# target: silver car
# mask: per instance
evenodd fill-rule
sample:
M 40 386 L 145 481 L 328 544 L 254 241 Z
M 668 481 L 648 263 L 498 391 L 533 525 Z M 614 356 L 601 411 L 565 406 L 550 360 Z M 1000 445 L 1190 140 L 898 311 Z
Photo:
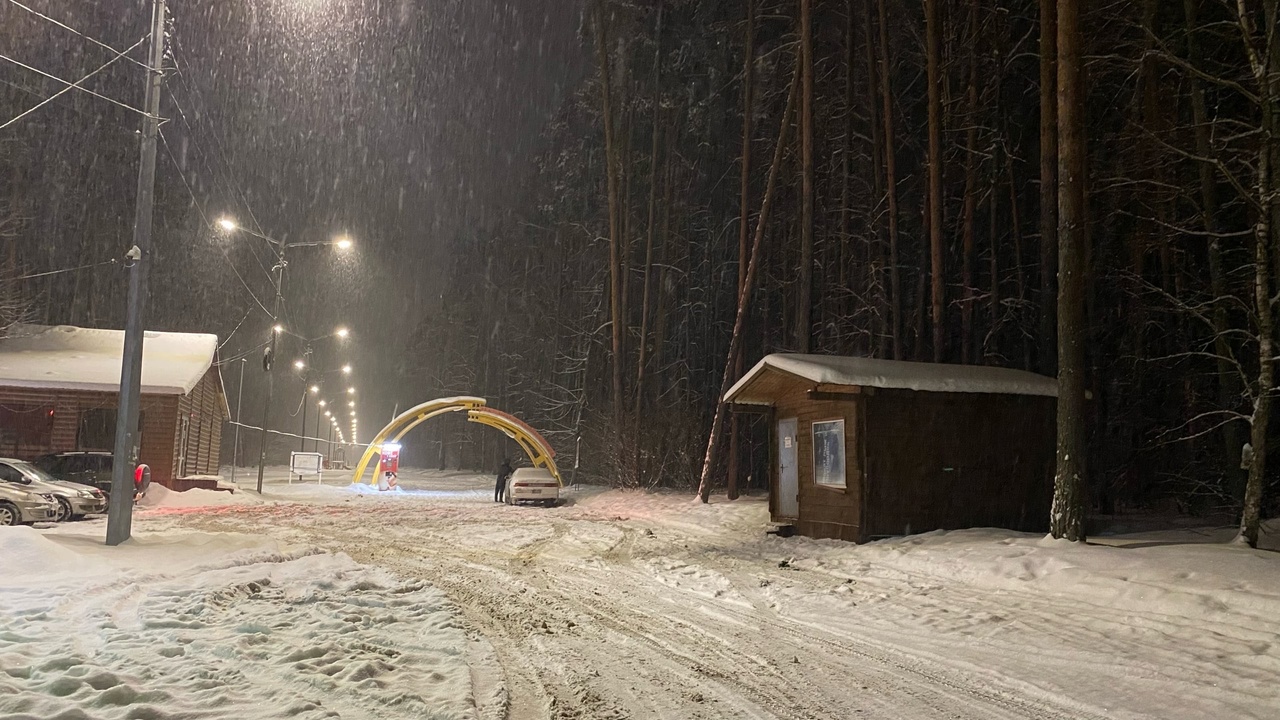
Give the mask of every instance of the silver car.
M 59 504 L 52 495 L 28 489 L 23 486 L 0 482 L 0 526 L 9 526 L 21 524 L 28 524 L 41 521 L 54 521 L 59 513 Z
M 56 479 L 37 467 L 25 461 L 4 458 L 0 458 L 0 485 L 11 487 L 20 487 L 36 493 L 49 495 L 53 497 L 57 506 L 56 521 L 61 522 L 76 519 L 80 519 L 89 514 L 101 513 L 106 510 L 106 499 L 102 492 L 95 488 Z

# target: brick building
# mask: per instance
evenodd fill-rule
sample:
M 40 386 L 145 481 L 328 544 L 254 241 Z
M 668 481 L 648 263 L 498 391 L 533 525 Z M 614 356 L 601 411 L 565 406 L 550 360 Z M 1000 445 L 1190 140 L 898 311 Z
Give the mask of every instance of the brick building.
M 25 459 L 56 452 L 113 449 L 123 349 L 123 331 L 57 326 L 15 325 L 0 342 L 0 455 Z M 175 479 L 218 473 L 222 426 L 231 417 L 217 363 L 217 336 L 206 334 L 147 332 L 144 340 L 140 426 L 140 461 L 151 467 L 153 481 L 172 486 Z

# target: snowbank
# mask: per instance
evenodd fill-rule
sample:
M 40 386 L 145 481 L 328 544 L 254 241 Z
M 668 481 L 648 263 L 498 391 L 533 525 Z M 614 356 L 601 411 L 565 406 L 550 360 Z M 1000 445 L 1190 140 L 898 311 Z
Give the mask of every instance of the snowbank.
M 290 717 L 474 718 L 465 636 L 439 591 L 419 583 L 404 583 L 385 572 L 357 564 L 349 557 L 310 550 L 282 551 L 272 543 L 237 535 L 230 552 L 211 552 L 208 535 L 176 532 L 149 535 L 109 551 L 83 537 L 44 536 L 28 528 L 0 528 L 0 704 L 0 716 L 17 719 L 151 717 L 248 719 Z
M 243 493 L 201 489 L 197 488 L 179 492 L 173 491 L 161 485 L 153 483 L 148 489 L 146 494 L 139 503 L 144 508 L 190 508 L 261 504 L 262 500 L 247 495 Z

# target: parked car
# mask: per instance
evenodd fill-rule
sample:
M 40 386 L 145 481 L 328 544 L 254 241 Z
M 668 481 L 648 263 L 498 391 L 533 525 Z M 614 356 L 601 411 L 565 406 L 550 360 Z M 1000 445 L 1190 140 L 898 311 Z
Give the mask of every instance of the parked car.
M 110 451 L 78 451 L 45 455 L 36 459 L 35 465 L 57 479 L 95 487 L 109 497 L 111 491 L 112 475 L 114 457 Z
M 29 524 L 40 521 L 53 521 L 59 512 L 59 505 L 53 495 L 36 491 L 22 485 L 0 482 L 0 526 L 10 526 L 22 524 Z
M 507 482 L 506 497 L 506 502 L 513 505 L 525 502 L 530 502 L 543 504 L 549 507 L 555 505 L 559 499 L 560 485 L 550 471 L 544 468 L 521 467 L 515 470 Z
M 89 514 L 103 513 L 106 509 L 106 496 L 96 488 L 58 480 L 34 465 L 24 461 L 0 457 L 0 482 L 10 486 L 20 486 L 33 492 L 52 496 L 58 505 L 55 520 L 62 522 L 74 519 L 80 519 Z

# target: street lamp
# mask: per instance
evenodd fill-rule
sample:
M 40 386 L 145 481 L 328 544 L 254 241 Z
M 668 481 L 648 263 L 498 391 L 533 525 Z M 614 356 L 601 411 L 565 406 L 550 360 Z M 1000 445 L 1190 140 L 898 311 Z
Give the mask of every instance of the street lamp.
M 350 331 L 345 327 L 339 327 L 336 332 L 337 337 L 344 339 L 349 338 Z
M 352 366 L 349 364 L 345 364 L 341 369 L 343 373 L 349 375 L 352 371 Z
M 354 387 L 351 387 L 347 389 L 347 393 L 350 394 L 355 394 L 355 392 L 356 392 Z
M 262 493 L 267 447 L 267 438 L 270 411 L 274 389 L 274 363 L 279 337 L 283 330 L 279 323 L 282 298 L 283 277 L 288 264 L 286 257 L 288 251 L 294 248 L 318 246 L 334 246 L 341 251 L 349 250 L 353 245 L 351 239 L 345 235 L 335 241 L 323 242 L 305 242 L 289 243 L 272 238 L 241 226 L 232 218 L 224 216 L 217 221 L 222 230 L 243 232 L 257 237 L 266 241 L 276 255 L 276 262 L 272 269 L 272 275 L 274 290 L 274 305 L 271 313 L 274 331 L 271 336 L 263 361 L 264 370 L 267 374 L 267 391 L 264 396 L 263 417 L 261 430 L 260 453 L 258 473 L 257 492 Z
M 312 385 L 310 388 L 310 392 L 313 394 L 318 394 L 319 390 L 319 389 L 318 385 Z M 320 402 L 323 404 L 323 401 Z
M 300 359 L 295 361 L 294 365 L 295 369 L 302 370 L 307 366 L 303 360 Z

